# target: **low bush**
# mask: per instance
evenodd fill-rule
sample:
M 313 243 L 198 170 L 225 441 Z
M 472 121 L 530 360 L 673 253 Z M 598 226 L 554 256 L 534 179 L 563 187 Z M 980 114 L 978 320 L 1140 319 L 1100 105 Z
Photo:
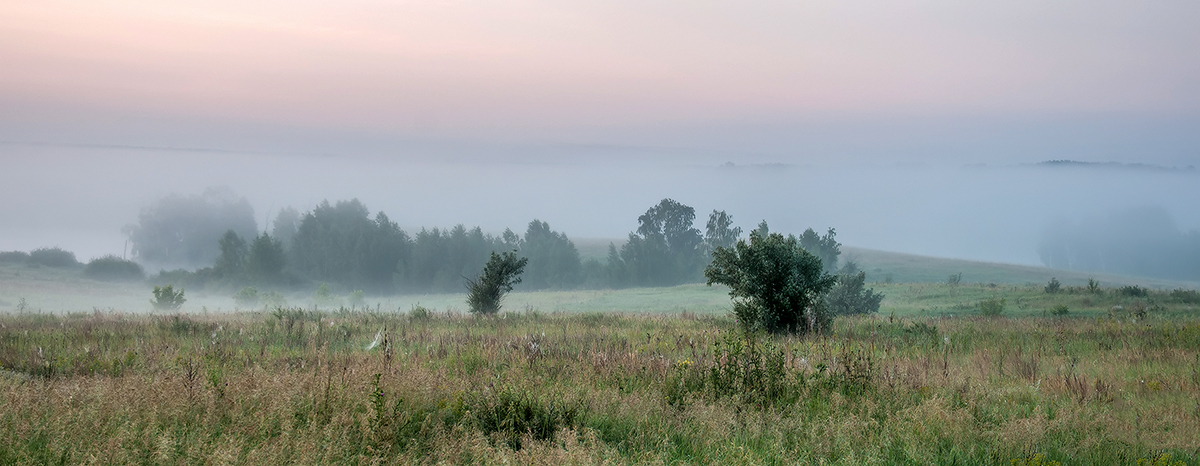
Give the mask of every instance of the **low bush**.
M 56 247 L 54 248 L 42 248 L 33 250 L 29 254 L 28 263 L 51 267 L 71 267 L 79 265 L 74 253 Z
M 112 255 L 109 255 L 89 261 L 82 271 L 83 276 L 97 280 L 111 281 L 134 280 L 141 280 L 145 278 L 144 272 L 141 266 L 135 262 L 123 259 Z
M 1061 291 L 1061 283 L 1056 277 L 1052 277 L 1045 287 L 1044 286 L 1044 291 L 1049 294 L 1055 294 Z
M 1003 312 L 1006 302 L 1004 298 L 992 298 L 978 302 L 978 306 L 981 315 L 993 317 L 1000 316 Z
M 1118 288 L 1118 293 L 1123 296 L 1134 297 L 1147 297 L 1149 293 L 1148 289 L 1140 286 L 1134 285 L 1126 285 Z
M 17 263 L 19 264 L 28 262 L 29 254 L 23 251 L 4 251 L 0 253 L 0 263 Z

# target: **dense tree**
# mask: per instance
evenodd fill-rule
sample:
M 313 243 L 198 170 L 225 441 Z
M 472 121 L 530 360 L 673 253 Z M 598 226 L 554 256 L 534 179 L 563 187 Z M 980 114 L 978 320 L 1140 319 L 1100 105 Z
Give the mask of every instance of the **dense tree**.
M 679 203 L 671 199 L 663 199 L 659 204 L 651 208 L 638 218 L 639 226 L 635 233 L 630 233 L 628 241 L 623 245 L 620 255 L 624 266 L 624 277 L 634 286 L 666 286 L 678 284 L 698 277 L 704 261 L 703 252 L 700 247 L 703 241 L 700 231 L 693 227 L 695 212 L 693 208 Z
M 129 237 L 134 258 L 142 263 L 165 268 L 185 267 L 190 268 L 213 264 L 219 254 L 218 241 L 226 231 L 232 230 L 242 237 L 253 237 L 257 231 L 253 210 L 246 199 L 236 196 L 231 190 L 210 188 L 198 196 L 168 195 L 140 212 L 138 224 L 125 227 L 124 231 Z
M 763 330 L 773 332 L 809 333 L 827 328 L 830 319 L 821 298 L 837 281 L 836 277 L 824 272 L 821 260 L 801 247 L 794 235 L 786 238 L 779 234 L 762 235 L 758 229 L 750 233 L 749 243 L 740 239 L 733 248 L 717 248 L 713 253 L 713 261 L 704 271 L 708 284 L 724 284 L 730 288 L 730 295 L 734 302 L 733 311 L 740 325 L 749 331 Z
M 1048 267 L 1153 277 L 1192 280 L 1200 279 L 1200 231 L 1182 231 L 1168 212 L 1160 207 L 1144 207 L 1112 212 L 1108 215 L 1073 221 L 1062 219 L 1052 222 L 1043 230 L 1037 251 L 1043 263 Z
M 269 284 L 280 283 L 283 279 L 283 272 L 286 262 L 285 250 L 281 242 L 264 232 L 253 240 L 250 246 L 245 268 L 247 276 L 256 283 Z
M 528 266 L 523 277 L 524 288 L 531 289 L 565 289 L 578 285 L 581 280 L 581 263 L 579 254 L 574 244 L 565 234 L 553 231 L 546 222 L 535 219 L 529 223 L 523 239 L 517 242 L 516 247 L 520 254 L 529 259 Z M 512 239 L 506 235 L 501 238 Z
M 515 252 L 507 252 L 500 254 L 491 251 L 490 257 L 481 274 L 476 278 L 467 280 L 466 286 L 468 290 L 467 301 L 471 313 L 488 315 L 497 313 L 501 307 L 504 295 L 512 290 L 515 284 L 522 283 L 521 275 L 528 259 L 523 257 L 518 258 Z
M 214 271 L 220 276 L 228 278 L 239 278 L 243 273 L 248 252 L 248 247 L 246 242 L 234 230 L 228 230 L 218 241 L 218 245 L 220 253 L 213 267 Z
M 381 212 L 371 221 L 367 207 L 356 199 L 348 201 L 339 201 L 334 206 L 325 201 L 303 216 L 290 250 L 291 262 L 296 270 L 314 280 L 346 284 L 352 287 L 381 292 L 391 291 L 394 285 L 394 276 L 408 252 L 408 237 Z

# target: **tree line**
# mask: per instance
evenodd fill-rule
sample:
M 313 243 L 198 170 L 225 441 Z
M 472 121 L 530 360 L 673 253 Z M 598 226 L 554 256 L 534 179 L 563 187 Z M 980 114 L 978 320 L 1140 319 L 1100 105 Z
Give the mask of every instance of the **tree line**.
M 253 225 L 253 214 L 245 200 L 208 192 L 199 197 L 170 196 L 142 212 L 139 224 L 126 228 L 138 261 L 180 263 L 194 257 L 212 257 L 211 261 L 194 271 L 179 269 L 160 273 L 161 280 L 190 287 L 213 287 L 235 289 L 248 285 L 271 288 L 299 288 L 322 282 L 347 290 L 363 290 L 373 294 L 462 292 L 466 281 L 477 277 L 493 253 L 511 252 L 527 260 L 518 290 L 539 290 L 670 286 L 705 281 L 703 273 L 717 248 L 732 248 L 742 235 L 742 229 L 734 225 L 732 214 L 714 209 L 701 229 L 697 226 L 695 209 L 672 199 L 664 199 L 637 217 L 637 227 L 620 246 L 610 243 L 606 260 L 584 259 L 567 234 L 538 219 L 530 220 L 522 234 L 508 229 L 497 235 L 484 232 L 480 227 L 424 228 L 409 234 L 382 211 L 372 214 L 366 205 L 356 199 L 320 203 L 305 213 L 288 206 L 277 213 L 269 231 L 245 233 L 246 225 Z M 795 240 L 819 259 L 826 273 L 836 272 L 840 250 L 832 228 L 823 236 L 809 228 Z M 177 231 L 195 228 L 196 218 L 181 221 L 179 208 L 208 222 L 229 224 L 224 231 L 208 226 L 187 235 Z M 198 231 L 206 232 L 211 251 L 190 243 L 204 241 Z M 769 229 L 763 221 L 758 230 L 765 235 Z M 215 239 L 212 231 L 222 231 Z

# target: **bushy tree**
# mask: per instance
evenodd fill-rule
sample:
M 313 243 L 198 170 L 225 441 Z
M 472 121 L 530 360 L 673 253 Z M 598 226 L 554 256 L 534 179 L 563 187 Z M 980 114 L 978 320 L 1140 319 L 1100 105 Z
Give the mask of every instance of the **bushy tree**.
M 298 230 L 302 218 L 300 214 L 295 208 L 289 206 L 280 210 L 272 224 L 271 236 L 281 243 L 285 250 L 290 247 L 293 238 Z
M 183 289 L 175 290 L 171 284 L 164 287 L 155 286 L 152 293 L 155 298 L 150 302 L 156 310 L 178 310 L 186 300 Z
M 824 272 L 821 260 L 801 247 L 795 237 L 786 238 L 779 234 L 762 235 L 758 229 L 750 233 L 749 242 L 740 239 L 733 248 L 717 248 L 713 253 L 713 261 L 704 271 L 708 284 L 723 284 L 729 287 L 737 321 L 748 331 L 807 333 L 820 331 L 828 326 L 829 318 L 821 298 L 836 282 L 837 278 Z
M 140 212 L 138 224 L 125 227 L 124 231 L 130 239 L 133 255 L 139 262 L 165 268 L 184 267 L 188 268 L 206 266 L 213 263 L 219 255 L 218 242 L 227 231 L 232 230 L 242 238 L 253 237 L 257 231 L 253 209 L 245 198 L 240 198 L 228 189 L 210 189 L 198 196 L 168 195 Z
M 501 307 L 504 295 L 512 290 L 514 285 L 521 282 L 521 275 L 528 259 L 523 257 L 518 258 L 515 252 L 507 252 L 500 254 L 492 252 L 489 259 L 482 272 L 477 278 L 467 280 L 466 286 L 468 290 L 467 301 L 470 311 L 475 314 L 484 314 L 488 315 L 497 313 Z
M 639 226 L 635 233 L 630 233 L 628 241 L 622 246 L 620 255 L 623 263 L 623 274 L 630 284 L 637 286 L 667 286 L 682 283 L 697 277 L 704 263 L 702 247 L 703 239 L 699 230 L 693 227 L 695 216 L 694 209 L 671 199 L 663 199 L 659 204 L 651 208 L 638 218 Z
M 873 289 L 865 288 L 866 273 L 859 270 L 856 274 L 838 274 L 837 283 L 825 296 L 824 300 L 826 308 L 832 316 L 877 313 L 884 297 L 882 293 L 875 293 Z

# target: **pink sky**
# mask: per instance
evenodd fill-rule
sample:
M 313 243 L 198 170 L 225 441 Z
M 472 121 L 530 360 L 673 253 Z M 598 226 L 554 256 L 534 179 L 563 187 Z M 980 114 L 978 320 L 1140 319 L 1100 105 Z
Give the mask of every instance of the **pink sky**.
M 0 105 L 3 118 L 43 118 L 47 124 L 71 124 L 71 118 L 180 117 L 404 134 L 419 133 L 465 136 L 515 131 L 541 135 L 574 128 L 683 122 L 731 121 L 832 113 L 875 117 L 904 116 L 1123 113 L 1146 115 L 1195 114 L 1200 105 L 1200 3 L 1192 1 L 928 1 L 630 2 L 262 1 L 169 2 L 155 1 L 15 1 L 0 4 Z

